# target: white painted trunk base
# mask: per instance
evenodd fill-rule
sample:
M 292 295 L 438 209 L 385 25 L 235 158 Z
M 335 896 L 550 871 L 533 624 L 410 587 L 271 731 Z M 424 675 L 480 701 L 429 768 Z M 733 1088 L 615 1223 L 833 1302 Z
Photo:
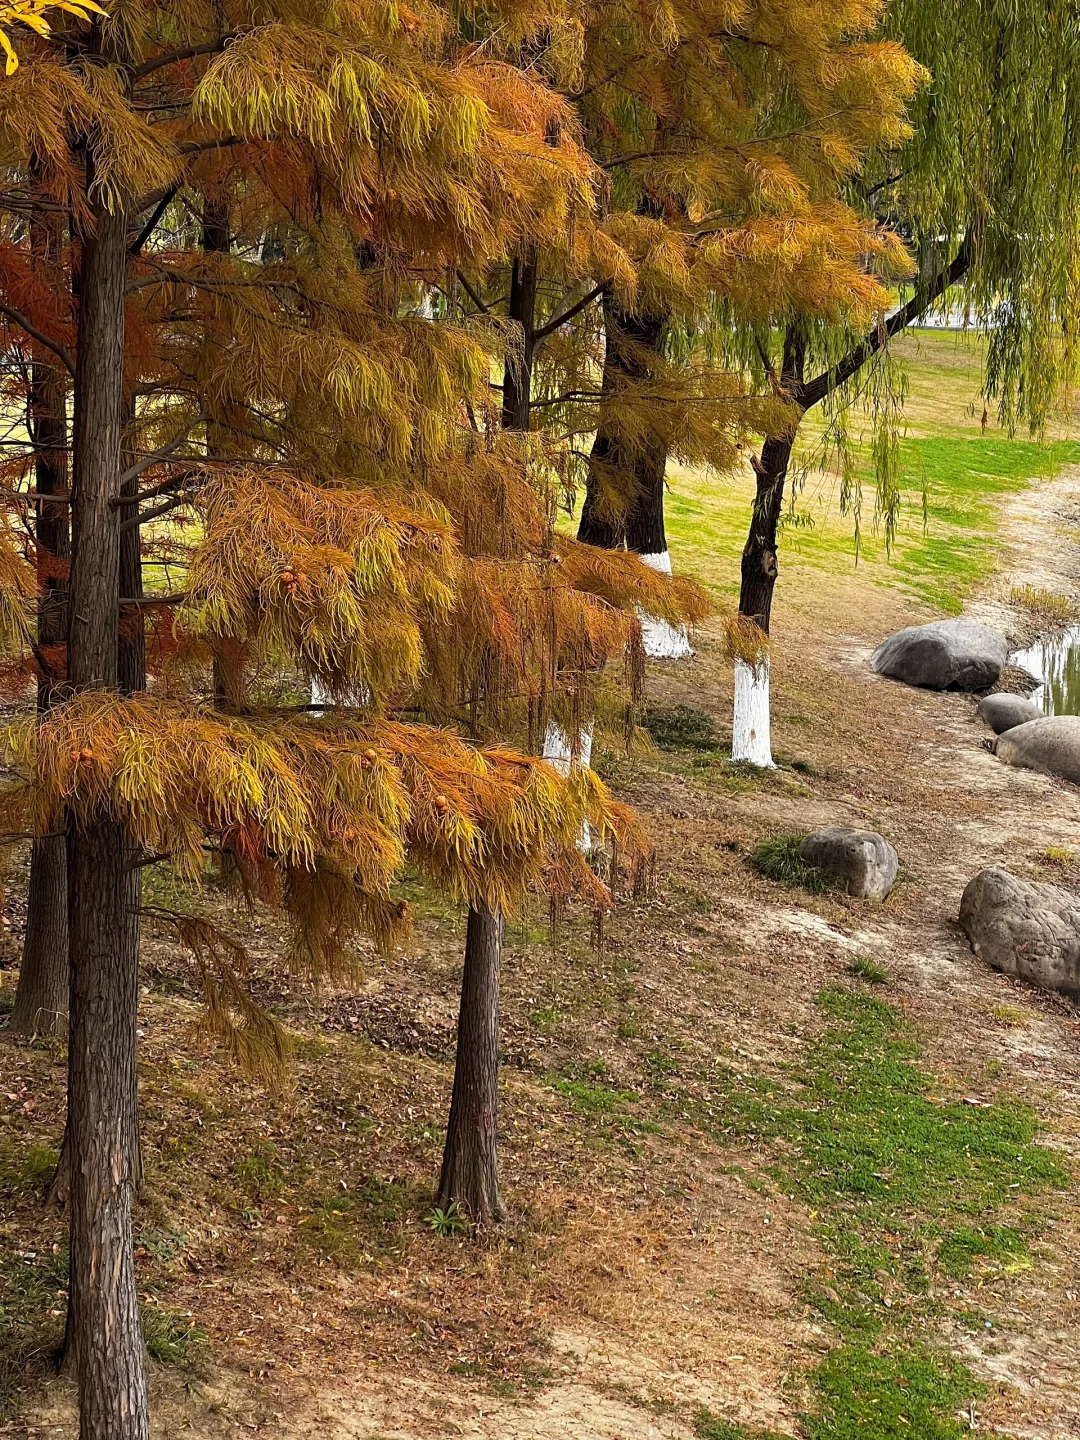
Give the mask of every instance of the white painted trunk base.
M 542 757 L 564 776 L 568 775 L 575 757 L 585 768 L 590 765 L 593 739 L 593 727 L 589 725 L 581 728 L 578 737 L 578 748 L 576 758 L 568 736 L 555 721 L 550 720 L 547 727 L 542 753 Z M 585 820 L 579 847 L 585 853 L 591 852 L 592 844 L 589 824 Z
M 675 626 L 669 622 L 649 615 L 639 609 L 645 653 L 651 658 L 680 659 L 692 657 L 694 653 L 689 641 L 685 625 Z M 668 575 L 673 574 L 669 551 L 640 555 L 642 562 L 659 572 Z
M 746 762 L 762 768 L 775 768 L 771 753 L 769 664 L 767 657 L 753 667 L 737 657 L 735 663 L 734 711 L 732 746 L 732 760 Z

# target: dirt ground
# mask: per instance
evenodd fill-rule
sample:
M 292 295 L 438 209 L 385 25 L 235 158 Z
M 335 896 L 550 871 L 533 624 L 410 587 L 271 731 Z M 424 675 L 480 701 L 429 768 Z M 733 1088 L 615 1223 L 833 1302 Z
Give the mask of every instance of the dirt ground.
M 449 1435 L 497 1440 L 690 1440 L 700 1406 L 749 1426 L 793 1434 L 803 1376 L 833 1342 L 799 1285 L 822 1262 L 809 1213 L 766 1181 L 767 1156 L 719 1140 L 699 1123 L 715 1061 L 737 1072 L 779 1073 L 821 1025 L 813 996 L 857 955 L 873 955 L 893 972 L 889 998 L 915 1021 L 937 1087 L 975 1101 L 1005 1090 L 1034 1106 L 1047 1127 L 1045 1141 L 1080 1166 L 1080 1012 L 993 973 L 972 955 L 955 922 L 963 884 L 987 863 L 1056 879 L 1046 852 L 1080 843 L 1078 791 L 1048 778 L 1003 767 L 988 751 L 972 697 L 913 691 L 871 674 L 867 658 L 882 635 L 930 615 L 855 571 L 842 577 L 796 563 L 782 576 L 774 634 L 774 750 L 805 763 L 765 783 L 717 782 L 660 762 L 611 762 L 620 788 L 653 819 L 660 852 L 654 898 L 620 907 L 599 953 L 588 946 L 584 916 L 555 937 L 514 935 L 505 982 L 504 1186 L 512 1214 L 503 1237 L 482 1247 L 434 1236 L 424 1224 L 449 1089 L 460 926 L 456 913 L 428 908 L 415 953 L 372 965 L 359 993 L 309 997 L 274 968 L 274 925 L 251 932 L 264 992 L 301 1036 L 295 1078 L 276 1096 L 235 1078 L 191 1026 L 195 1009 L 179 963 L 163 941 L 148 944 L 142 1074 L 149 1185 L 140 1220 L 148 1296 L 207 1331 L 207 1359 L 192 1370 L 155 1366 L 155 1435 L 407 1440 Z M 1080 1239 L 1072 1200 L 1059 1206 L 1032 1268 L 984 1281 L 1004 1322 L 987 1339 L 957 1334 L 955 1348 L 993 1389 L 972 1427 L 1038 1440 L 1080 1437 Z M 1001 571 L 965 611 L 1027 640 L 1032 622 L 1008 600 L 1014 583 L 1080 598 L 1080 474 L 1068 471 L 1008 502 Z M 770 833 L 850 822 L 881 831 L 899 850 L 904 881 L 883 908 L 783 888 L 753 876 L 739 851 Z M 2 1138 L 20 1144 L 32 1129 L 56 1144 L 62 1108 L 62 1056 L 0 1039 L 0 1080 L 11 1109 Z M 651 673 L 650 694 L 708 711 L 729 732 L 731 681 L 718 634 L 705 629 L 693 664 Z M 70 1389 L 33 1361 L 0 1434 L 74 1436 Z M 20 1255 L 62 1245 L 62 1223 L 25 1187 L 2 1201 L 1 1243 Z M 680 1080 L 664 1088 L 649 1082 L 661 1064 Z

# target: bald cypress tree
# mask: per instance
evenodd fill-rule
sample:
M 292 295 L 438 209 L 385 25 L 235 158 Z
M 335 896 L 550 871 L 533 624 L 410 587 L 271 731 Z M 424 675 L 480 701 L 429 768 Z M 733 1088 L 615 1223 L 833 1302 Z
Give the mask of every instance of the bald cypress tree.
M 390 946 L 407 931 L 409 909 L 393 892 L 405 858 L 479 914 L 504 914 L 530 889 L 610 899 L 577 847 L 584 822 L 634 850 L 635 821 L 582 766 L 562 775 L 504 740 L 527 730 L 532 707 L 634 643 L 632 560 L 597 567 L 552 536 L 548 486 L 558 462 L 483 433 L 491 350 L 484 336 L 425 314 L 418 280 L 557 242 L 576 218 L 591 220 L 597 178 L 562 99 L 526 73 L 453 41 L 447 15 L 345 5 L 230 8 L 227 25 L 198 5 L 160 7 L 148 0 L 108 20 L 62 9 L 60 27 L 19 42 L 20 65 L 0 90 L 11 243 L 0 259 L 0 307 L 21 343 L 74 371 L 70 602 L 53 705 L 9 730 L 8 751 L 24 777 L 3 795 L 12 826 L 66 835 L 70 987 L 71 1323 L 84 1438 L 122 1440 L 149 1433 L 132 1240 L 139 867 L 168 861 L 180 882 L 197 882 L 207 866 L 289 915 L 294 963 L 310 975 L 351 976 L 356 935 Z M 282 1063 L 281 1033 L 245 992 L 243 952 L 204 920 L 157 911 L 192 952 L 212 1030 L 253 1067 Z M 19 308 L 26 242 L 19 218 L 33 204 L 70 218 L 64 253 L 78 301 L 75 335 L 63 336 L 43 301 Z M 0 534 L 0 617 L 5 647 L 42 663 L 25 621 L 36 579 L 10 526 Z M 317 681 L 333 706 L 320 717 L 280 701 L 281 677 Z M 442 717 L 471 704 L 471 744 L 448 728 L 402 723 L 400 709 Z M 176 590 L 141 579 L 164 545 Z M 679 587 L 656 587 L 655 604 L 676 607 Z M 211 223 L 228 237 L 208 245 Z

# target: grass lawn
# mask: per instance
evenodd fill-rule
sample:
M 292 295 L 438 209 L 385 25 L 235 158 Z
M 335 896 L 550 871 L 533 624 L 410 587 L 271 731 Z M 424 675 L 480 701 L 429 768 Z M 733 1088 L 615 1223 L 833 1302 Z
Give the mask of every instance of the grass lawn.
M 834 570 L 859 564 L 876 584 L 901 586 L 939 611 L 958 613 L 969 590 L 993 568 L 996 546 L 993 534 L 992 511 L 999 497 L 1022 489 L 1033 477 L 1050 474 L 1056 465 L 1080 462 L 1080 442 L 1070 439 L 1063 423 L 1044 441 L 1010 437 L 990 419 L 984 430 L 979 392 L 984 344 L 973 336 L 931 330 L 912 332 L 894 345 L 907 376 L 906 432 L 901 444 L 902 507 L 891 557 L 875 524 L 874 487 L 867 467 L 856 556 L 854 515 L 841 515 L 839 475 L 805 468 L 805 457 L 820 434 L 820 420 L 811 411 L 794 458 L 804 457 L 786 513 L 781 553 L 781 570 L 804 566 Z M 737 596 L 740 559 L 754 487 L 750 472 L 719 478 L 675 467 L 670 473 L 667 512 L 669 542 L 676 567 L 699 577 L 726 600 Z

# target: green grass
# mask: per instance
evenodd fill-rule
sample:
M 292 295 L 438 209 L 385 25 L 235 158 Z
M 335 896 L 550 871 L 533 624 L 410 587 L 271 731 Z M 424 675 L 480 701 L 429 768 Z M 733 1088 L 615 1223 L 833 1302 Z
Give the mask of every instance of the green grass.
M 666 704 L 651 703 L 642 708 L 641 723 L 659 749 L 687 749 L 709 751 L 719 747 L 720 741 L 713 718 L 705 712 L 684 704 Z
M 158 1308 L 154 1303 L 145 1302 L 142 1309 L 143 1332 L 148 1355 L 160 1364 L 173 1367 L 196 1368 L 203 1359 L 207 1346 L 207 1332 L 191 1318 Z
M 700 1440 L 787 1440 L 778 1433 L 736 1423 L 717 1415 L 708 1409 L 703 1408 L 698 1410 L 695 1416 L 695 1431 Z
M 850 961 L 847 967 L 848 973 L 854 977 L 873 985 L 884 985 L 890 983 L 891 975 L 888 969 L 883 965 L 869 956 L 857 956 Z
M 40 1374 L 51 1364 L 63 1341 L 68 1277 L 67 1253 L 43 1254 L 10 1254 L 0 1258 L 0 1421 L 10 1416 L 15 1387 L 30 1369 Z
M 762 877 L 775 883 L 800 887 L 812 893 L 824 893 L 834 886 L 832 879 L 823 869 L 807 864 L 801 857 L 799 851 L 800 844 L 806 837 L 804 831 L 770 837 L 760 842 L 747 857 L 747 863 Z
M 338 1189 L 317 1200 L 297 1229 L 304 1242 L 347 1269 L 378 1261 L 398 1253 L 402 1246 L 401 1228 L 411 1214 L 419 1210 L 420 1197 L 403 1184 L 370 1177 L 352 1190 Z
M 999 501 L 1060 464 L 1080 462 L 1080 443 L 1052 435 L 1047 443 L 1011 438 L 990 419 L 984 432 L 980 424 L 982 403 L 978 400 L 984 344 L 974 337 L 925 331 L 909 333 L 893 345 L 907 378 L 906 432 L 900 446 L 902 496 L 895 544 L 890 556 L 874 524 L 874 496 L 868 443 L 860 446 L 863 480 L 858 566 L 878 585 L 900 588 L 945 613 L 956 613 L 973 586 L 991 572 L 997 557 L 994 516 Z M 727 600 L 737 593 L 741 558 L 754 490 L 753 474 L 713 477 L 672 466 L 665 518 L 675 567 L 696 576 Z M 806 468 L 821 434 L 821 413 L 814 409 L 804 422 L 792 467 L 794 497 L 780 541 L 781 597 L 786 576 L 806 568 L 849 574 L 856 563 L 854 518 L 840 514 L 840 484 L 837 475 Z
M 866 994 L 834 986 L 818 996 L 827 1026 L 784 1085 L 734 1087 L 729 1119 L 736 1132 L 777 1146 L 776 1182 L 815 1213 L 817 1234 L 829 1259 L 824 1273 L 806 1284 L 806 1298 L 838 1332 L 840 1342 L 809 1377 L 815 1404 L 799 1421 L 807 1440 L 956 1440 L 968 1430 L 957 1413 L 979 1396 L 980 1387 L 969 1371 L 940 1348 L 937 1325 L 948 1312 L 949 1282 L 970 1275 L 1010 1273 L 1031 1263 L 1031 1242 L 1038 1234 L 1046 1190 L 1073 1190 L 1073 1180 L 1056 1156 L 1038 1143 L 1039 1125 L 1031 1110 L 1006 1100 L 975 1107 L 937 1097 L 919 1066 L 917 1037 L 893 1008 Z

